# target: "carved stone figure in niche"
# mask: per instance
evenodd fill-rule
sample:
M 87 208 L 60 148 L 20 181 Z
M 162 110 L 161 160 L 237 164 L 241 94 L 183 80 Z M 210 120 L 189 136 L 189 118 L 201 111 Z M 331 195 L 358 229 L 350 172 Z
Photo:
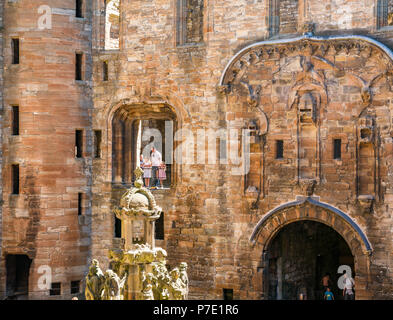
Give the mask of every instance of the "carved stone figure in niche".
M 186 285 L 180 278 L 180 272 L 178 268 L 174 268 L 170 273 L 172 279 L 170 288 L 172 296 L 174 300 L 180 300 L 185 299 L 187 289 Z
M 366 87 L 367 88 L 362 88 L 361 93 L 362 100 L 364 105 L 369 105 L 371 101 L 371 93 L 370 88 Z
M 358 130 L 358 184 L 358 199 L 365 212 L 370 211 L 373 202 L 375 198 L 375 177 L 376 173 L 375 168 L 376 158 L 375 143 L 375 121 L 373 116 L 369 114 L 365 114 L 359 118 L 358 123 L 359 123 Z
M 154 282 L 153 291 L 155 300 L 169 300 L 169 289 L 171 278 L 170 280 L 169 274 L 166 267 L 164 263 L 160 262 L 161 263 L 155 263 L 153 266 L 153 270 Z
M 188 269 L 187 263 L 183 262 L 179 265 L 180 274 L 180 278 L 181 280 L 184 284 L 186 288 L 184 295 L 185 299 L 188 299 L 188 290 L 189 282 L 187 272 L 187 267 Z
M 101 300 L 103 288 L 104 288 L 105 277 L 99 266 L 99 262 L 93 258 L 92 262 L 91 266 L 90 266 L 88 275 L 86 277 L 86 290 L 85 292 L 86 300 Z
M 126 276 L 122 279 L 120 279 L 116 273 L 111 270 L 107 270 L 105 274 L 105 279 L 102 297 L 102 300 L 123 300 L 123 298 L 121 295 L 122 289 L 125 283 Z
M 359 139 L 360 143 L 372 143 L 374 139 L 374 119 L 370 116 L 366 116 L 359 119 Z
M 305 124 L 311 124 L 311 123 L 315 124 L 316 122 L 316 103 L 315 99 L 311 93 L 307 92 L 300 97 L 298 106 L 300 123 Z
M 305 22 L 302 27 L 303 34 L 306 35 L 310 35 L 310 36 L 314 34 L 315 26 L 315 24 L 311 22 Z
M 143 273 L 143 279 L 142 277 L 143 287 L 142 292 L 144 301 L 145 300 L 154 300 L 153 287 L 153 280 L 154 276 L 150 273 Z
M 304 196 L 311 196 L 313 195 L 316 183 L 316 180 L 314 179 L 301 179 L 299 182 L 301 191 Z

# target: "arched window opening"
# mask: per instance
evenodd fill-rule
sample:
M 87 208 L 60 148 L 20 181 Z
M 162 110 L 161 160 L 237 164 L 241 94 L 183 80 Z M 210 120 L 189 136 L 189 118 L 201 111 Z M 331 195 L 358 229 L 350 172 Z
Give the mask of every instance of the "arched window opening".
M 105 50 L 115 50 L 119 49 L 120 29 L 120 0 L 106 0 L 105 15 Z
M 138 165 L 144 170 L 144 174 L 143 178 L 145 187 L 153 189 L 166 189 L 170 188 L 174 181 L 173 150 L 174 152 L 174 133 L 177 126 L 176 116 L 172 108 L 166 105 L 156 105 L 152 106 L 127 106 L 122 108 L 115 113 L 112 122 L 112 183 L 132 184 L 135 177 L 133 172 Z

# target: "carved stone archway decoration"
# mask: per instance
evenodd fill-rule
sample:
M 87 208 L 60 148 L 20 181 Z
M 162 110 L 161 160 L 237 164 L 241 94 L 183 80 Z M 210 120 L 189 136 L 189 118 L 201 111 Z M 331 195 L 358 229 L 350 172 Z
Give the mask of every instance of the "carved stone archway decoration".
M 314 36 L 308 28 L 302 37 L 259 42 L 243 48 L 229 61 L 222 74 L 218 88 L 219 92 L 226 95 L 231 108 L 235 109 L 237 104 L 245 105 L 252 119 L 258 118 L 260 123 L 269 123 L 269 132 L 263 130 L 268 140 L 273 125 L 272 118 L 277 119 L 276 107 L 280 110 L 285 106 L 288 119 L 297 118 L 297 125 L 289 124 L 298 130 L 291 135 L 297 137 L 296 147 L 297 156 L 296 173 L 289 183 L 297 185 L 299 193 L 305 195 L 318 189 L 322 176 L 322 140 L 321 129 L 331 110 L 331 102 L 338 104 L 335 89 L 343 83 L 355 90 L 357 96 L 350 101 L 356 101 L 356 107 L 351 112 L 355 118 L 360 116 L 365 109 L 373 107 L 375 86 L 382 81 L 391 87 L 392 83 L 393 55 L 391 50 L 376 40 L 363 36 L 342 36 L 320 37 Z M 368 211 L 371 197 L 360 197 L 357 202 Z M 303 170 L 302 164 L 312 167 L 312 171 Z M 261 176 L 264 181 L 267 177 L 264 172 Z M 380 190 L 380 186 L 375 185 L 375 191 Z M 312 143 L 312 148 L 303 148 Z M 266 185 L 263 181 L 259 185 Z M 376 184 L 379 180 L 375 177 Z

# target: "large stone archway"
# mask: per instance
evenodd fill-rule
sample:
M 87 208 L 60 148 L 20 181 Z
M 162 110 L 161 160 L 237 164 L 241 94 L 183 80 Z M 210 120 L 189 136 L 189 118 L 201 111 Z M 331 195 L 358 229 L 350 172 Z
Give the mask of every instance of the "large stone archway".
M 266 268 L 266 259 L 267 251 L 271 242 L 280 230 L 291 223 L 306 220 L 319 222 L 330 227 L 340 235 L 346 242 L 354 258 L 355 276 L 357 299 L 368 299 L 367 288 L 370 278 L 370 257 L 373 249 L 367 237 L 357 223 L 346 214 L 340 210 L 328 204 L 321 202 L 316 198 L 312 197 L 303 197 L 295 201 L 283 204 L 267 213 L 258 223 L 255 227 L 250 239 L 256 250 L 260 251 L 261 255 L 261 266 Z M 263 296 L 266 297 L 265 291 Z

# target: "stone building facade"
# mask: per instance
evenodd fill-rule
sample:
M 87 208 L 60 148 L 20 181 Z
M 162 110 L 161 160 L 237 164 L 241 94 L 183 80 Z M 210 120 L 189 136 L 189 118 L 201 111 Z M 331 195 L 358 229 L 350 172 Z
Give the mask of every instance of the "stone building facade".
M 393 0 L 346 1 L 266 0 L 236 1 L 180 0 L 106 0 L 62 1 L 4 0 L 2 11 L 3 66 L 0 71 L 2 106 L 2 178 L 0 289 L 1 297 L 24 295 L 30 298 L 67 299 L 83 290 L 83 280 L 92 256 L 106 268 L 108 250 L 122 245 L 120 228 L 113 211 L 124 191 L 131 186 L 134 169 L 138 162 L 138 131 L 142 123 L 142 146 L 147 157 L 152 135 L 168 166 L 166 188 L 152 191 L 164 213 L 156 243 L 167 250 L 170 266 L 184 260 L 189 265 L 190 299 L 297 299 L 301 293 L 312 299 L 320 298 L 320 279 L 327 272 L 331 273 L 335 292 L 344 265 L 356 281 L 356 299 L 393 299 L 393 187 L 392 172 L 393 140 L 392 118 Z M 48 269 L 51 276 L 51 291 L 42 283 Z

